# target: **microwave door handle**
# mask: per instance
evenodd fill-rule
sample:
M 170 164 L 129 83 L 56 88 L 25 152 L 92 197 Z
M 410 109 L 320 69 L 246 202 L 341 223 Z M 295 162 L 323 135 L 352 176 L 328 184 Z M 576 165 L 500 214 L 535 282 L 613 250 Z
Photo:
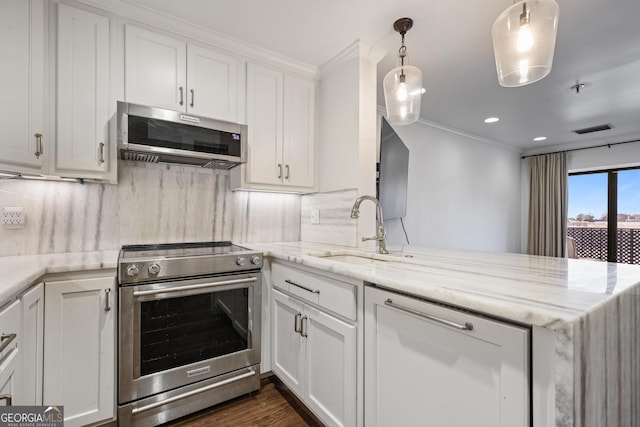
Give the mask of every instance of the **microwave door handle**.
M 247 278 L 227 280 L 216 282 L 193 285 L 189 285 L 165 288 L 139 291 L 134 291 L 132 296 L 138 297 L 161 294 L 187 291 L 192 290 L 200 290 L 209 288 L 214 289 L 224 285 L 231 285 L 236 284 L 256 282 L 259 279 L 256 277 L 251 277 Z

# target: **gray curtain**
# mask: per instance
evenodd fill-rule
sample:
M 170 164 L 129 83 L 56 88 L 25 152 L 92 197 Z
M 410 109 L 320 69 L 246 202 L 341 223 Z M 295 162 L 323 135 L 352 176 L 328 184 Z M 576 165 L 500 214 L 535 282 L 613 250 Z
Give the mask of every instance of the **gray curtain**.
M 530 195 L 528 233 L 528 253 L 532 255 L 539 255 L 561 257 L 565 256 L 565 250 L 567 215 L 567 179 L 566 153 L 558 153 L 535 156 L 529 158 L 530 177 Z

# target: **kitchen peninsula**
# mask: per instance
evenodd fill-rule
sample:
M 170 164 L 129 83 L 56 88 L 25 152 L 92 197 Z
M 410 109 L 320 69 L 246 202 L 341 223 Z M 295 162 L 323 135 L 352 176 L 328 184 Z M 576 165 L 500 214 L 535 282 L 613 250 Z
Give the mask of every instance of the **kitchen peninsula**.
M 640 340 L 640 328 L 634 327 L 638 322 L 640 302 L 640 266 L 514 254 L 427 249 L 418 247 L 392 248 L 390 257 L 341 247 L 294 242 L 250 245 L 269 257 L 363 281 L 380 287 L 461 308 L 511 322 L 532 327 L 532 376 L 533 426 L 612 426 L 637 425 L 640 421 L 637 404 L 640 393 L 640 370 L 636 369 Z

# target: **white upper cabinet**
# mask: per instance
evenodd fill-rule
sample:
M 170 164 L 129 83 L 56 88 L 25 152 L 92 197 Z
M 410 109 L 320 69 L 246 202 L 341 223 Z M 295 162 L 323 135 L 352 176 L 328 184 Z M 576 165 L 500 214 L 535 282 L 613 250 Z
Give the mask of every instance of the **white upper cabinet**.
M 101 178 L 101 174 L 109 171 L 109 113 L 110 109 L 109 86 L 110 54 L 110 18 L 60 4 L 58 8 L 57 47 L 57 102 L 55 151 L 51 174 L 56 175 L 78 177 Z
M 125 29 L 125 95 L 127 102 L 135 103 L 178 111 L 184 111 L 186 107 L 185 99 L 186 95 L 186 43 L 126 24 Z
M 285 75 L 284 80 L 283 149 L 283 162 L 285 166 L 284 184 L 297 187 L 314 187 L 315 181 L 315 82 Z
M 0 139 L 0 170 L 40 173 L 45 165 L 44 159 L 47 154 L 45 143 L 48 136 L 45 127 L 45 74 L 46 58 L 45 54 L 46 16 L 43 0 L 1 0 L 0 5 L 0 55 L 4 61 L 0 71 L 0 89 L 3 99 L 0 105 L 0 128 L 2 132 Z
M 129 25 L 125 25 L 125 95 L 127 102 L 135 103 L 178 111 L 234 122 L 242 122 L 244 117 L 238 94 L 243 94 L 244 78 L 242 62 L 239 58 L 211 49 L 207 49 Z
M 236 189 L 252 189 L 309 192 L 315 189 L 315 94 L 316 86 L 314 81 L 293 76 L 271 68 L 254 64 L 247 64 L 247 111 L 248 141 L 247 164 L 231 171 L 232 187 Z
M 222 53 L 192 45 L 187 45 L 187 78 L 188 90 L 187 97 L 188 101 L 187 111 L 195 115 L 210 117 L 233 122 L 241 121 L 238 114 L 238 86 L 240 80 L 244 85 L 244 79 L 239 74 L 240 64 L 237 58 Z

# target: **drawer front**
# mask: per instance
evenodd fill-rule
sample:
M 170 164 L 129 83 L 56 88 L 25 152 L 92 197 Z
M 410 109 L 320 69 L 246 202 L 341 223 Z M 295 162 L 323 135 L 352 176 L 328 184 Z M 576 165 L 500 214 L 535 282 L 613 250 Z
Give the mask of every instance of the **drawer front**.
M 301 299 L 315 304 L 321 307 L 352 320 L 356 320 L 356 289 L 354 285 L 304 271 L 278 263 L 273 263 L 271 275 L 272 279 L 272 285 L 289 293 L 296 296 Z

